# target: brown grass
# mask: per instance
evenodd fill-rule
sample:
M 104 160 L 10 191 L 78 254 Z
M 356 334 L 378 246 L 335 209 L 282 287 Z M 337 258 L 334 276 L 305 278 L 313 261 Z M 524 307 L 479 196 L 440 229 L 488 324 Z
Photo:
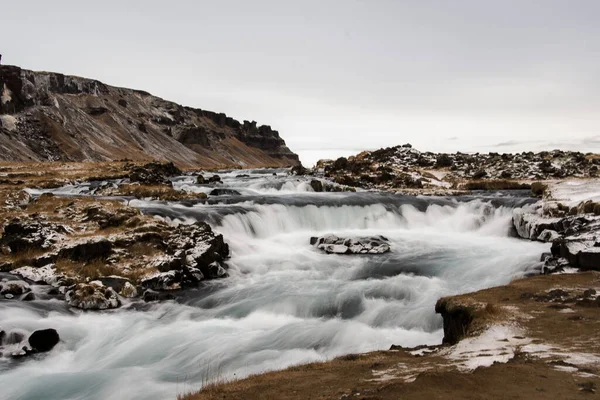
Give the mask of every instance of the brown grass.
M 149 198 L 170 201 L 175 201 L 189 199 L 203 199 L 207 197 L 205 193 L 189 193 L 173 189 L 171 186 L 165 185 L 145 185 L 125 184 L 120 186 L 117 190 L 111 192 L 112 195 L 131 196 L 141 199 L 144 198 Z
M 511 180 L 477 180 L 464 183 L 465 184 L 460 185 L 460 188 L 466 190 L 527 190 L 531 189 L 531 185 L 529 184 Z

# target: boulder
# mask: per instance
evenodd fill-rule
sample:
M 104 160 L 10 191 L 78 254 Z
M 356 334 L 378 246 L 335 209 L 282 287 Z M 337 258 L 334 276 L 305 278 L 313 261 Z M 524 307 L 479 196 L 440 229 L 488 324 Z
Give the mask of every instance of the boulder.
M 54 329 L 45 329 L 43 330 L 37 330 L 33 332 L 30 336 L 28 340 L 29 344 L 34 351 L 39 352 L 46 352 L 51 350 L 60 340 L 58 332 Z
M 16 280 L 12 280 L 14 281 L 0 282 L 0 295 L 4 296 L 7 298 L 13 298 L 16 296 L 20 296 L 31 291 L 30 286 L 25 282 Z
M 221 196 L 225 195 L 230 196 L 238 196 L 242 194 L 236 190 L 230 189 L 221 188 L 217 188 L 212 190 L 209 194 L 209 195 L 214 196 Z
M 312 237 L 310 240 L 310 244 L 330 254 L 382 254 L 390 251 L 390 247 L 388 243 L 388 239 L 382 236 L 350 238 L 341 238 L 334 235 L 329 235 L 321 237 Z
M 130 169 L 129 178 L 131 182 L 138 182 L 147 185 L 155 185 L 170 184 L 168 177 L 172 176 L 181 175 L 182 171 L 171 162 L 166 163 L 152 162 L 141 166 L 135 166 Z
M 222 183 L 222 181 L 219 175 L 213 175 L 212 177 L 208 178 L 206 182 L 210 184 L 211 183 Z
M 319 180 L 313 179 L 312 181 L 311 179 L 310 185 L 314 192 L 323 192 L 323 183 Z
M 120 307 L 120 302 L 116 293 L 111 287 L 105 287 L 101 282 L 95 281 L 88 284 L 82 283 L 76 285 L 65 293 L 65 301 L 71 306 L 86 310 L 105 310 Z

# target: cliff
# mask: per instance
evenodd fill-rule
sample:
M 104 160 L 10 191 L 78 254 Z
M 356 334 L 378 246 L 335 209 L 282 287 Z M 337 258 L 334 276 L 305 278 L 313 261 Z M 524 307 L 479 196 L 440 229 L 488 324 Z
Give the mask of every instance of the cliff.
M 257 126 L 256 122 L 240 122 L 224 114 L 182 106 L 162 99 L 142 91 L 110 86 L 96 80 L 64 75 L 58 73 L 29 71 L 15 66 L 0 66 L 0 161 L 107 161 L 125 159 L 140 161 L 151 159 L 173 161 L 181 166 L 210 168 L 239 166 L 244 167 L 291 166 L 299 164 L 298 156 L 289 149 L 277 131 L 266 125 Z

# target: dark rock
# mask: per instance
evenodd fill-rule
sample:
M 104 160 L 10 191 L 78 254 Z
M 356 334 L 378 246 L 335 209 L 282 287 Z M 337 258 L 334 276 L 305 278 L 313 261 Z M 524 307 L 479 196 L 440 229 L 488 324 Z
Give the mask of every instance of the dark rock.
M 206 184 L 206 180 L 203 175 L 198 175 L 196 179 L 196 184 L 197 184 L 201 185 Z
M 54 329 L 44 329 L 35 331 L 31 334 L 28 340 L 29 344 L 31 348 L 38 352 L 46 352 L 51 350 L 60 340 L 58 332 Z
M 217 188 L 212 190 L 209 194 L 209 195 L 214 196 L 221 196 L 225 195 L 230 196 L 237 196 L 241 195 L 241 193 L 233 189 Z
M 54 243 L 60 237 L 71 232 L 71 230 L 63 225 L 48 222 L 41 220 L 34 221 L 22 220 L 13 220 L 5 225 L 3 234 L 0 240 L 0 246 L 5 246 L 9 248 L 12 254 L 32 248 L 40 249 L 49 249 Z
M 20 300 L 23 301 L 32 301 L 36 299 L 36 298 L 33 292 L 29 292 L 22 296 Z
M 222 183 L 222 181 L 219 175 L 213 175 L 212 177 L 208 178 L 207 183 Z
M 64 248 L 59 251 L 59 258 L 66 258 L 75 261 L 87 262 L 98 259 L 106 259 L 111 253 L 113 246 L 111 242 L 105 239 L 100 239 L 98 240 L 92 240 L 88 242 L 80 243 L 73 246 Z
M 175 299 L 175 295 L 174 297 L 171 293 L 165 292 L 159 292 L 149 289 L 145 290 L 142 297 L 145 302 L 160 301 L 170 300 Z
M 472 322 L 474 318 L 474 310 L 470 307 L 454 304 L 448 299 L 443 298 L 438 300 L 435 306 L 435 312 L 441 314 L 443 321 L 444 336 L 443 340 L 443 344 L 453 345 L 457 343 L 469 333 Z
M 314 192 L 323 192 L 323 183 L 319 180 L 314 179 L 310 181 L 311 188 L 312 188 Z
M 129 178 L 131 182 L 137 182 L 148 185 L 157 185 L 170 184 L 168 177 L 182 174 L 182 171 L 171 162 L 166 163 L 153 162 L 140 166 L 134 166 L 129 173 Z

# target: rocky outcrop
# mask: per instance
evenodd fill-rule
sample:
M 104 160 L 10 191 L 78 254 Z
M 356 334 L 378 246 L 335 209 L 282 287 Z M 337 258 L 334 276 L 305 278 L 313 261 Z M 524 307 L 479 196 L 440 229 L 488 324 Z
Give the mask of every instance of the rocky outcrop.
M 388 239 L 382 236 L 370 237 L 348 238 L 341 238 L 334 235 L 328 235 L 321 237 L 312 237 L 310 240 L 310 244 L 330 254 L 382 254 L 390 251 L 390 247 L 388 243 Z
M 592 177 L 597 175 L 600 160 L 582 153 L 557 150 L 550 152 L 510 154 L 488 153 L 467 154 L 463 153 L 442 153 L 422 152 L 407 144 L 405 145 L 364 152 L 348 158 L 342 157 L 335 160 L 322 160 L 317 163 L 317 172 L 341 184 L 369 189 L 435 189 L 448 191 L 450 189 L 475 190 L 525 189 L 530 187 L 521 180 L 542 180 L 569 177 Z
M 444 331 L 443 344 L 454 345 L 469 334 L 474 317 L 474 312 L 473 308 L 465 305 L 457 304 L 450 299 L 446 298 L 443 298 L 438 300 L 435 306 L 435 312 L 442 315 L 443 321 L 443 329 Z
M 0 161 L 104 161 L 125 159 L 138 160 L 168 160 L 182 166 L 211 168 L 231 166 L 259 167 L 299 165 L 298 156 L 289 150 L 277 131 L 266 125 L 259 126 L 253 121 L 240 122 L 224 114 L 182 106 L 159 98 L 142 91 L 113 87 L 95 80 L 47 72 L 36 72 L 13 66 L 0 66 L 0 149 Z

